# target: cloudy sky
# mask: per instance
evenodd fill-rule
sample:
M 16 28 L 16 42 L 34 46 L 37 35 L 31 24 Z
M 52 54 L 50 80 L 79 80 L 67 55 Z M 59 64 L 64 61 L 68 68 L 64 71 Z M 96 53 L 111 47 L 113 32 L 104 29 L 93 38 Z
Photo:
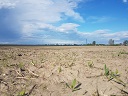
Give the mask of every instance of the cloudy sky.
M 87 38 L 88 42 L 88 43 L 92 43 L 92 41 L 96 41 L 98 43 L 102 43 L 107 44 L 109 39 L 111 39 L 115 40 L 115 43 L 120 43 L 124 41 L 124 40 L 128 40 L 128 0 L 0 0 L 0 43 L 3 44 L 57 44 L 55 43 L 62 44 L 85 44 Z

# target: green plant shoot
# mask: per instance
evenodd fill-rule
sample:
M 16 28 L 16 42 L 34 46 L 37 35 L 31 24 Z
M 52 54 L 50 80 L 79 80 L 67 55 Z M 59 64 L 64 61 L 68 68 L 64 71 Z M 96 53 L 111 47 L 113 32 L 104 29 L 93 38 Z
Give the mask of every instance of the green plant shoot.
M 66 85 L 66 86 L 72 90 L 72 92 L 79 90 L 81 89 L 79 88 L 81 85 L 81 83 L 77 84 L 77 82 L 75 78 L 72 82 L 72 84 L 70 86 L 67 82 Z
M 25 90 L 23 90 L 16 96 L 25 96 Z
M 108 76 L 109 74 L 109 70 L 106 65 L 105 63 L 104 68 L 105 72 L 105 76 Z
M 76 79 L 74 79 L 72 83 L 71 88 L 74 89 L 76 85 Z

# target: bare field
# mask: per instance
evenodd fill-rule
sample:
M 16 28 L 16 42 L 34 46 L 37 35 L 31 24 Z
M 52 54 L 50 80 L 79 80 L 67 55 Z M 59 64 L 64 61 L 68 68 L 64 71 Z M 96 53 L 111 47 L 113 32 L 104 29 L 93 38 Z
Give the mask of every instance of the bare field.
M 0 46 L 0 96 L 128 96 L 128 47 L 126 46 L 89 46 L 91 47 L 85 46 L 50 46 L 52 47 L 44 46 Z

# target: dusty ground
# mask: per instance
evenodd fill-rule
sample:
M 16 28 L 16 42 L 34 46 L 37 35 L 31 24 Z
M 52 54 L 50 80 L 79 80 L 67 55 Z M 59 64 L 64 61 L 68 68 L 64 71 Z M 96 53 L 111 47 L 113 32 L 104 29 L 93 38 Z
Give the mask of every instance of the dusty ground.
M 101 46 L 85 47 L 81 46 L 75 47 L 62 47 L 64 46 L 57 47 L 25 46 L 0 46 L 0 96 L 128 96 L 128 47 L 120 46 L 115 47 L 107 46 Z M 107 68 L 109 68 L 109 75 L 105 77 L 105 72 L 104 67 L 106 63 Z M 116 76 L 115 77 L 110 79 L 110 73 L 112 73 L 113 71 Z M 74 88 L 72 83 L 74 80 L 74 83 L 76 79 L 76 84 L 74 84 Z M 66 85 L 72 86 L 72 88 L 70 88 Z

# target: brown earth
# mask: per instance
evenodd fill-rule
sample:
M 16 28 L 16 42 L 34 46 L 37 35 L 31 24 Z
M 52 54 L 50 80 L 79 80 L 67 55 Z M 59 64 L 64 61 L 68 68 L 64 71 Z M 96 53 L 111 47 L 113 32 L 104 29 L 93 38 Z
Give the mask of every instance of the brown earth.
M 57 47 L 51 46 L 53 47 L 37 46 L 0 46 L 0 96 L 128 96 L 128 47 L 126 46 L 114 46 L 116 47 L 108 46 L 93 46 L 89 47 L 85 46 L 76 46 L 78 47 L 73 46 L 67 47 L 61 46 Z M 105 71 L 104 67 L 106 63 L 107 68 L 109 68 L 109 73 L 105 75 Z M 75 84 L 76 79 L 76 85 L 71 83 L 74 81 Z

